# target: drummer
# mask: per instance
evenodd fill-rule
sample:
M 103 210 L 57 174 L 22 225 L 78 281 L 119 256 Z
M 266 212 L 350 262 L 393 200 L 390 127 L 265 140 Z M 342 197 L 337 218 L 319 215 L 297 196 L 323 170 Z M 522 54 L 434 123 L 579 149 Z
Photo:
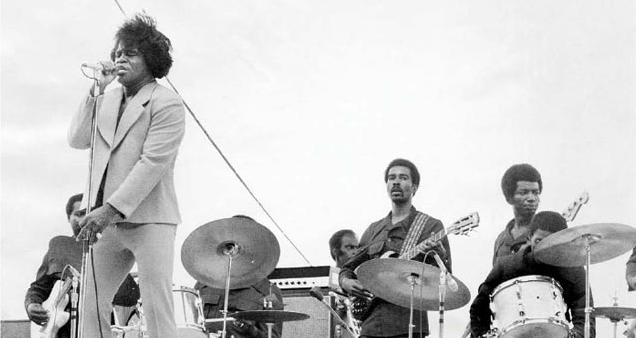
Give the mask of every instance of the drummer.
M 628 287 L 628 291 L 636 291 L 636 248 L 634 248 L 632 253 L 627 262 L 626 271 L 626 280 Z M 629 338 L 636 338 L 636 319 L 633 319 L 630 324 L 628 328 L 625 332 L 625 335 Z
M 568 309 L 566 319 L 574 325 L 570 337 L 584 337 L 585 315 L 585 272 L 583 267 L 558 267 L 544 264 L 536 260 L 533 253 L 534 247 L 543 239 L 551 234 L 567 228 L 566 220 L 557 212 L 545 211 L 536 214 L 533 218 L 530 225 L 530 240 L 515 254 L 503 257 L 499 259 L 487 277 L 484 283 L 480 285 L 478 293 L 470 308 L 471 332 L 471 337 L 480 337 L 489 331 L 491 324 L 491 313 L 489 301 L 489 296 L 496 287 L 506 281 L 518 277 L 529 275 L 543 275 L 553 278 L 560 284 L 564 291 L 564 299 Z M 592 316 L 590 320 L 590 338 L 595 337 L 595 320 Z M 590 295 L 590 306 L 594 305 Z
M 636 248 L 634 248 L 632 254 L 628 260 L 626 270 L 626 279 L 629 291 L 635 291 L 636 289 Z

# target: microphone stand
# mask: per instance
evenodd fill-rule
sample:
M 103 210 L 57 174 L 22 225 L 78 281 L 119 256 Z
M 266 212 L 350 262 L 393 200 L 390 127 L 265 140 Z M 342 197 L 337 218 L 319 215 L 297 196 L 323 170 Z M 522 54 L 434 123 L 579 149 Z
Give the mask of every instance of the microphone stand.
M 440 300 L 439 305 L 439 326 L 440 324 L 439 333 L 439 338 L 443 338 L 444 324 L 444 313 L 446 290 L 446 269 L 441 269 L 440 275 L 439 296 Z
M 78 289 L 79 281 L 78 277 L 74 276 L 72 278 L 71 305 L 70 312 L 71 337 L 77 337 L 77 327 L 78 293 Z
M 345 329 L 351 336 L 352 337 L 356 337 L 357 335 L 352 332 L 348 325 L 333 308 L 324 302 L 324 296 L 321 291 L 318 287 L 314 286 L 310 291 L 310 295 L 320 301 L 320 303 L 324 305 L 332 314 L 335 319 L 339 322 L 341 327 Z
M 440 270 L 439 299 L 439 322 L 440 326 L 439 333 L 439 337 L 443 338 L 444 324 L 445 298 L 447 290 L 446 288 L 448 271 L 443 262 L 441 258 L 435 251 L 431 250 L 430 252 L 437 263 Z M 450 287 L 452 291 L 457 291 L 457 286 L 451 283 Z M 450 276 L 452 282 L 454 282 Z
M 79 295 L 79 314 L 77 336 L 70 336 L 73 338 L 83 338 L 84 336 L 83 329 L 85 321 L 85 315 L 86 293 L 87 286 L 86 283 L 88 267 L 88 258 L 92 254 L 93 244 L 89 241 L 92 235 L 89 231 L 87 238 L 83 240 L 82 260 L 81 271 L 81 277 Z M 91 213 L 92 205 L 93 179 L 94 151 L 96 136 L 96 119 L 98 102 L 99 90 L 98 70 L 95 69 L 93 78 L 93 94 L 95 98 L 92 111 L 91 122 L 91 139 L 89 151 L 89 170 L 88 185 L 87 208 L 86 214 Z

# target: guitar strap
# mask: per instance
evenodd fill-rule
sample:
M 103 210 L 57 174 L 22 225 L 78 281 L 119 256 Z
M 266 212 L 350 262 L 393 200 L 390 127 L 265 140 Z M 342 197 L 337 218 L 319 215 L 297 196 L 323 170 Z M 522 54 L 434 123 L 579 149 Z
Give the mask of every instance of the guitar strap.
M 417 211 L 414 219 L 410 227 L 406 237 L 399 254 L 401 256 L 406 252 L 414 247 L 419 239 L 421 235 L 425 225 L 429 217 L 429 216 L 421 212 Z

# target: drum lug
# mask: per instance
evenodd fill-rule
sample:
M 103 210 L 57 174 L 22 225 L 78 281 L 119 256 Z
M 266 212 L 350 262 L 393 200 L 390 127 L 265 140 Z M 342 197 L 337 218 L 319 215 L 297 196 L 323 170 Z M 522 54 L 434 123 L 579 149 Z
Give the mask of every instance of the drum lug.
M 522 303 L 518 303 L 519 315 L 523 317 L 524 315 L 525 317 L 525 313 L 524 308 Z M 525 322 L 525 319 L 524 320 Z

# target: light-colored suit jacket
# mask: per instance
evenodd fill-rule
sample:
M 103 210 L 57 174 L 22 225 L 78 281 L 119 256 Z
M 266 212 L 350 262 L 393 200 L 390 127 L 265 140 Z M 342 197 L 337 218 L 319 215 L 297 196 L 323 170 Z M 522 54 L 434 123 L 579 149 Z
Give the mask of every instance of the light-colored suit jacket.
M 82 103 L 70 126 L 68 138 L 71 147 L 81 149 L 89 149 L 91 141 L 91 118 L 94 100 L 98 100 L 97 129 L 94 151 L 94 157 L 91 200 L 94 205 L 100 183 L 107 168 L 103 199 L 104 203 L 109 203 L 124 215 L 123 222 L 136 223 L 158 223 L 177 224 L 181 222 L 174 185 L 173 173 L 177 153 L 185 131 L 185 114 L 183 104 L 179 95 L 153 81 L 141 88 L 128 104 L 117 127 L 117 118 L 123 95 L 123 88 L 117 88 L 106 92 L 96 99 L 88 95 Z M 83 204 L 87 204 L 88 184 Z

